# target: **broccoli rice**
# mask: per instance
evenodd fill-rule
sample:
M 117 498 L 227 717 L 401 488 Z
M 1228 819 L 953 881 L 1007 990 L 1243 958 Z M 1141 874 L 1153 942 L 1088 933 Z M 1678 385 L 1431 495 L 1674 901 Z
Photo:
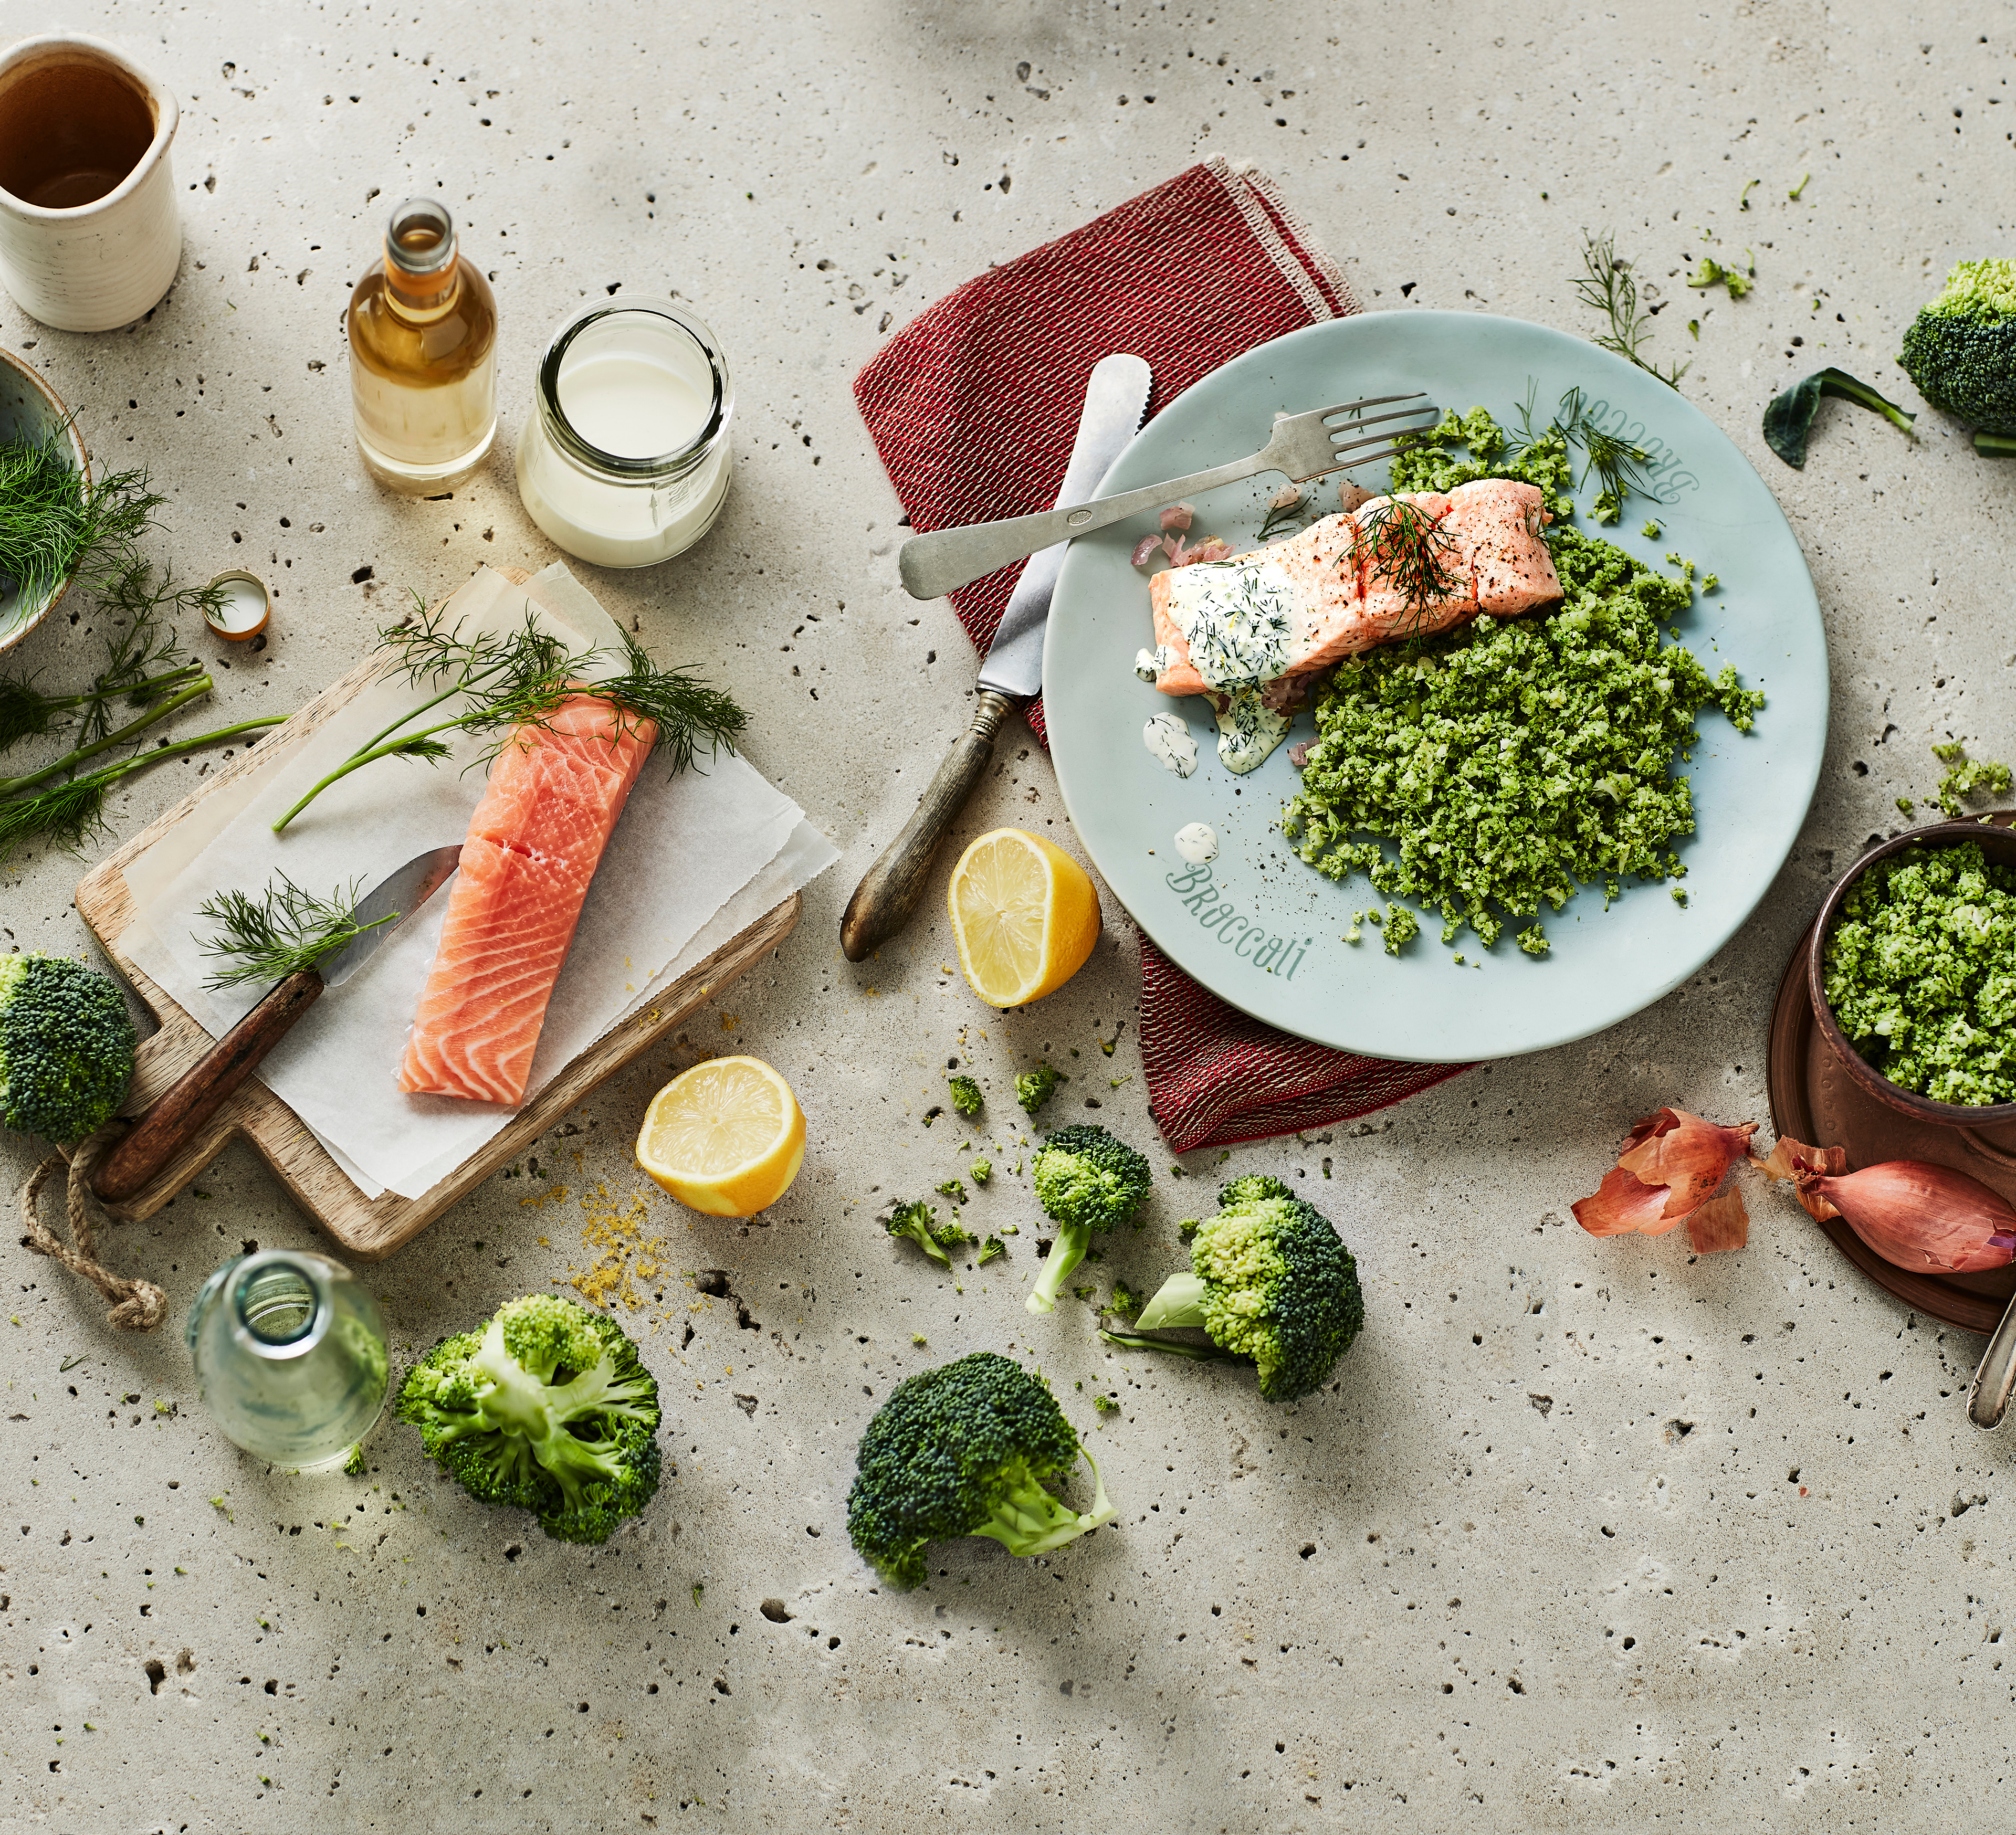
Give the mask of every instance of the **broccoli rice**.
M 1285 808 L 1282 825 L 1303 859 L 1334 880 L 1363 872 L 1381 891 L 1440 909 L 1445 944 L 1467 926 L 1489 946 L 1506 929 L 1506 916 L 1536 919 L 1543 900 L 1558 912 L 1581 884 L 1600 883 L 1614 898 L 1627 875 L 1654 882 L 1685 875 L 1674 844 L 1695 826 L 1690 785 L 1672 766 L 1690 757 L 1697 712 L 1713 705 L 1740 731 L 1748 731 L 1764 696 L 1740 685 L 1732 666 L 1714 678 L 1662 627 L 1693 603 L 1692 566 L 1678 579 L 1662 575 L 1610 543 L 1562 526 L 1574 511 L 1567 443 L 1551 428 L 1515 452 L 1490 416 L 1479 408 L 1460 419 L 1450 413 L 1424 443 L 1395 459 L 1392 490 L 1443 491 L 1480 477 L 1507 477 L 1538 486 L 1557 522 L 1547 536 L 1564 595 L 1558 608 L 1520 617 L 1489 617 L 1345 659 L 1315 700 L 1317 737 L 1305 751 L 1301 788 Z M 1518 947 L 1535 957 L 1548 952 L 1544 927 L 1535 921 L 1519 930 Z

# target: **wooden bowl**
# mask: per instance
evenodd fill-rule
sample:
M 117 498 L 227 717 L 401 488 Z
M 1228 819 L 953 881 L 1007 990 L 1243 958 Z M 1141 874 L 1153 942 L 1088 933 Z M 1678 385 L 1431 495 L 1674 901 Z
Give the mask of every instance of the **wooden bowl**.
M 36 371 L 12 354 L 0 349 L 0 441 L 39 441 L 59 431 L 88 490 L 91 479 L 88 457 L 70 415 L 55 392 Z M 70 584 L 67 578 L 36 599 L 23 601 L 17 588 L 10 585 L 0 588 L 0 652 L 20 642 L 59 603 Z
M 1824 950 L 1849 890 L 1872 865 L 1912 848 L 1939 848 L 1968 842 L 1978 844 L 1989 862 L 2016 869 L 2016 832 L 1983 818 L 1942 822 L 1907 832 L 1871 848 L 1844 874 L 1829 894 L 1815 923 L 1807 955 L 1809 992 L 1818 1031 L 1852 1078 L 1870 1096 L 1914 1120 L 1948 1127 L 1983 1127 L 2016 1122 L 2016 1101 L 1989 1105 L 1958 1105 L 1935 1100 L 1890 1081 L 1860 1054 L 1841 1028 L 1825 996 Z

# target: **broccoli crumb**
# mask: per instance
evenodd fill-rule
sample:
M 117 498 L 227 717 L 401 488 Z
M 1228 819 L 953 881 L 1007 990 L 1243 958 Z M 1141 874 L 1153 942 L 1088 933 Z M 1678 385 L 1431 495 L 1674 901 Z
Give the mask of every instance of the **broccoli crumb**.
M 922 1333 L 913 1333 L 912 1338 L 913 1346 L 920 1347 L 926 1347 L 928 1342 L 927 1337 Z
M 1100 1393 L 1092 1397 L 1093 1405 L 1096 1410 L 1103 1414 L 1119 1412 L 1121 1405 L 1115 1397 Z
M 1535 959 L 1546 957 L 1550 952 L 1550 945 L 1542 925 L 1535 923 L 1517 934 L 1516 939 L 1519 949 Z
M 992 1162 L 985 1157 L 973 1160 L 969 1168 L 968 1175 L 976 1186 L 985 1186 L 992 1176 Z
M 963 1204 L 970 1201 L 970 1196 L 963 1182 L 956 1176 L 949 1178 L 933 1189 L 937 1193 L 947 1197 L 956 1204 Z
M 1388 905 L 1384 948 L 1389 955 L 1398 956 L 1404 945 L 1420 934 L 1420 923 L 1410 910 L 1395 903 Z
M 1915 804 L 1913 800 L 1907 797 L 1900 797 L 1895 799 L 1895 806 L 1903 815 L 1908 819 L 1915 813 Z
M 1466 959 L 1464 954 L 1461 952 L 1456 952 L 1453 957 L 1453 965 L 1459 966 L 1465 966 Z
M 1031 1072 L 1017 1074 L 1015 1081 L 1017 1103 L 1028 1113 L 1033 1116 L 1048 1102 L 1059 1083 L 1069 1080 L 1044 1062 Z
M 1719 577 L 1712 572 L 1702 574 L 1700 582 L 1700 591 L 1705 595 L 1714 592 L 1718 589 L 1719 584 Z
M 949 1093 L 953 1107 L 960 1115 L 970 1117 L 979 1114 L 983 1105 L 983 1097 L 977 1082 L 968 1075 L 951 1075 L 947 1079 Z
M 1131 1319 L 1139 1314 L 1144 1303 L 1141 1297 L 1132 1291 L 1124 1282 L 1115 1281 L 1111 1310 Z
M 1663 531 L 1661 524 L 1655 520 L 1648 520 L 1643 527 L 1642 533 L 1645 538 L 1657 541 L 1661 535 Z
M 1939 786 L 1935 801 L 1948 817 L 1957 819 L 1965 813 L 1961 797 L 1978 793 L 2007 793 L 2012 786 L 2012 772 L 2007 764 L 1989 761 L 1967 761 L 1964 746 L 1956 741 L 1932 746 L 1933 754 L 1947 768 Z
M 348 1476 L 358 1477 L 364 1475 L 366 1469 L 361 1442 L 352 1446 L 342 1468 L 343 1473 Z
M 1683 887 L 1675 887 L 1670 890 L 1670 897 L 1676 904 L 1683 909 L 1687 909 L 1689 901 L 1687 892 Z

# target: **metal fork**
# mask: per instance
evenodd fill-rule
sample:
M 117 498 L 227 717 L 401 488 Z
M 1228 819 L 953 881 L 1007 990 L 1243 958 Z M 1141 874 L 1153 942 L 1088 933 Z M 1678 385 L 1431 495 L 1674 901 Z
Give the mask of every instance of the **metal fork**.
M 901 578 L 908 592 L 920 600 L 940 597 L 1019 558 L 1190 495 L 1272 470 L 1298 483 L 1391 457 L 1399 448 L 1363 453 L 1409 430 L 1424 430 L 1439 419 L 1441 411 L 1432 404 L 1376 416 L 1363 413 L 1368 408 L 1424 399 L 1417 394 L 1373 398 L 1276 419 L 1269 444 L 1249 458 L 1155 485 L 1036 514 L 932 531 L 906 541 L 898 556 Z M 1397 428 L 1366 437 L 1352 437 L 1366 427 L 1427 416 L 1419 428 Z M 1341 427 L 1328 423 L 1350 416 Z

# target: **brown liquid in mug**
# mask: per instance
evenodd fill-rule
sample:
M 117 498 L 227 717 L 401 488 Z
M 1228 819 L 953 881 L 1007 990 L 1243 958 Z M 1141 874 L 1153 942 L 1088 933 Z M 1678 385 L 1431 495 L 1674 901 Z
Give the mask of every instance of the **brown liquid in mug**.
M 93 203 L 121 184 L 143 158 L 157 131 L 153 112 L 142 92 L 117 68 L 69 52 L 15 67 L 0 83 L 0 187 L 27 204 L 52 210 L 75 209 Z

